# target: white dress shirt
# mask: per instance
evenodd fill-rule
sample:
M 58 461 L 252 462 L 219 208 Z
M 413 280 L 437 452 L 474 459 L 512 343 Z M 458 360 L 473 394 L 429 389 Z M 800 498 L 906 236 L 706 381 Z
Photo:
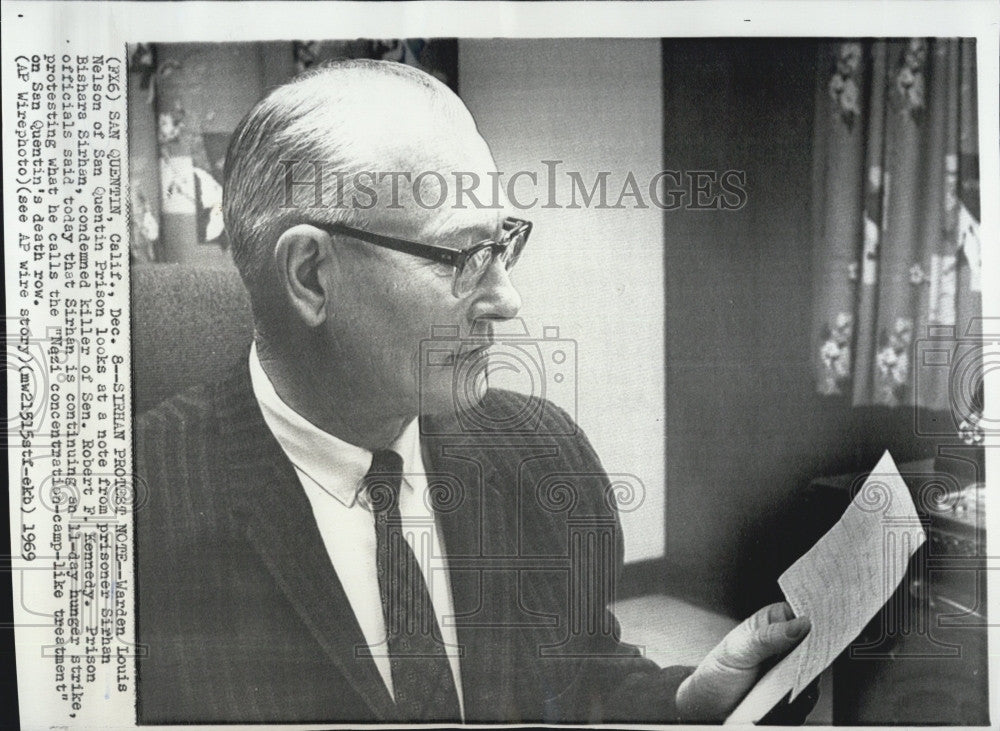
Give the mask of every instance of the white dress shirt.
M 252 387 L 266 424 L 293 465 L 310 503 L 325 547 L 372 653 L 374 661 L 390 695 L 394 694 L 376 566 L 376 537 L 374 516 L 359 488 L 372 463 L 373 453 L 322 431 L 282 401 L 261 365 L 254 345 L 251 349 L 249 362 Z M 391 448 L 402 457 L 404 478 L 400 490 L 399 507 L 407 538 L 423 573 L 445 643 L 463 717 L 464 711 L 454 612 L 443 545 L 427 499 L 427 483 L 421 452 L 418 419 L 407 425 Z

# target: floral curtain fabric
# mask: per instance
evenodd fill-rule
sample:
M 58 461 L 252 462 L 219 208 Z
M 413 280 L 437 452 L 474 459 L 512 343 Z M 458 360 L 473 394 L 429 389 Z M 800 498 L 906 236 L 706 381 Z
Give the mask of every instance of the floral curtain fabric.
M 820 49 L 816 98 L 813 197 L 816 310 L 814 314 L 816 381 L 819 394 L 846 397 L 855 405 L 908 405 L 945 410 L 949 408 L 948 368 L 916 368 L 917 341 L 949 334 L 961 339 L 981 310 L 981 283 L 975 57 L 974 39 L 920 39 L 823 43 Z
M 244 114 L 272 87 L 317 64 L 342 58 L 381 58 L 421 67 L 454 88 L 457 82 L 457 43 L 454 39 L 307 41 L 209 44 L 140 44 L 130 48 L 129 140 L 130 156 L 131 254 L 133 262 L 166 261 L 228 266 L 227 241 L 221 214 L 223 168 L 229 137 Z

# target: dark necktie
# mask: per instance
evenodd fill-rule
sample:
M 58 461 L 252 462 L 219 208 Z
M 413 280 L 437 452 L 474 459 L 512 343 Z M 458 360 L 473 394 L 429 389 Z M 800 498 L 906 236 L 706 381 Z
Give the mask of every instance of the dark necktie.
M 392 450 L 377 450 L 364 482 L 375 519 L 377 542 L 377 567 L 398 720 L 416 722 L 461 720 L 457 691 L 428 589 L 416 557 L 406 539 L 399 509 L 402 458 Z

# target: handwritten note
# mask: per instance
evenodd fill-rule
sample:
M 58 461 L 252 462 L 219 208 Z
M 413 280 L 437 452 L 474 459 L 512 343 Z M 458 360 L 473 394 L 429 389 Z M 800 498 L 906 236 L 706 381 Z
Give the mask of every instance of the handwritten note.
M 792 700 L 835 659 L 853 641 L 898 588 L 910 559 L 926 538 L 908 490 L 890 454 L 886 451 L 838 522 L 808 551 L 779 577 L 779 585 L 797 616 L 809 616 L 812 630 L 799 645 L 761 679 L 727 720 L 726 724 L 748 724 L 756 722 L 789 693 Z

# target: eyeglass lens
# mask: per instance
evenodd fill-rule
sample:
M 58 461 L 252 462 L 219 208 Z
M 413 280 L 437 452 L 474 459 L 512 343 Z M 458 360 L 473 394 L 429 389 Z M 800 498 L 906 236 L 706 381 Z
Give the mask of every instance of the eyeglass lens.
M 495 247 L 483 247 L 470 256 L 467 260 L 455 283 L 455 292 L 457 296 L 462 296 L 468 293 L 477 286 L 494 259 Z M 518 233 L 501 252 L 495 255 L 508 272 L 517 263 L 526 240 L 525 233 Z

